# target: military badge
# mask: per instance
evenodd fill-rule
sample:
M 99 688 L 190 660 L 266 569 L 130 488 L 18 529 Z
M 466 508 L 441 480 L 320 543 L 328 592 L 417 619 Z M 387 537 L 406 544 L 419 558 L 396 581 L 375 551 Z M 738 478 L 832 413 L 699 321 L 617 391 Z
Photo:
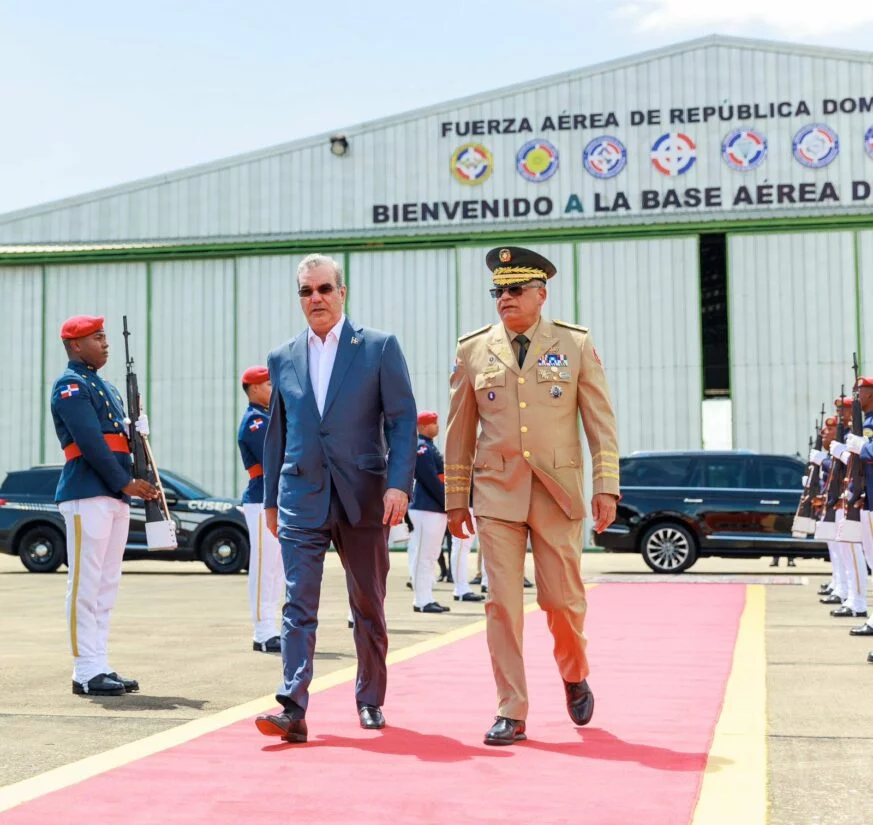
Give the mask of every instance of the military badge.
M 550 367 L 565 367 L 569 366 L 568 358 L 566 354 L 553 353 L 549 352 L 538 358 L 537 366 Z
M 550 395 L 554 398 L 559 398 L 563 395 L 563 391 L 561 387 L 557 385 L 553 385 L 550 391 Z
M 356 338 L 358 337 L 353 336 L 350 342 L 352 345 L 356 345 L 360 343 L 360 339 Z
M 485 182 L 492 174 L 494 165 L 492 153 L 483 145 L 478 143 L 467 143 L 457 148 L 452 155 L 450 165 L 451 172 L 455 180 L 466 185 L 479 185 Z
M 561 371 L 559 374 L 559 378 L 562 380 L 567 380 L 568 382 L 571 378 L 571 373 L 568 371 Z
M 499 253 L 499 259 L 501 263 L 509 263 L 511 260 L 511 253 L 509 249 L 501 249 Z
M 496 399 L 496 395 L 494 391 L 490 391 L 487 396 L 489 401 L 490 400 L 492 401 Z

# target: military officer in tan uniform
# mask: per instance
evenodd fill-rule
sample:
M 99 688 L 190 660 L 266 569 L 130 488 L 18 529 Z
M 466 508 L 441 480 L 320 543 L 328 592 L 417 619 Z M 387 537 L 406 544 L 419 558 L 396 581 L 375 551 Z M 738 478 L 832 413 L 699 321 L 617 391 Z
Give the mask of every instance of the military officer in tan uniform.
M 461 538 L 474 529 L 469 509 L 471 474 L 475 468 L 473 495 L 479 539 L 490 582 L 486 605 L 487 637 L 498 694 L 498 717 L 483 741 L 490 745 L 507 745 L 524 738 L 528 700 L 522 653 L 524 559 L 529 536 L 532 545 L 539 605 L 545 611 L 571 719 L 579 726 L 590 722 L 595 701 L 586 680 L 589 672 L 583 626 L 587 601 L 581 575 L 582 520 L 586 515 L 582 485 L 582 452 L 578 424 L 580 412 L 593 461 L 593 516 L 598 533 L 613 523 L 619 492 L 617 429 L 603 369 L 587 328 L 540 317 L 547 295 L 546 282 L 557 273 L 553 264 L 537 253 L 516 246 L 493 249 L 485 256 L 501 321 L 459 338 L 451 389 L 446 442 L 446 504 L 450 532 Z

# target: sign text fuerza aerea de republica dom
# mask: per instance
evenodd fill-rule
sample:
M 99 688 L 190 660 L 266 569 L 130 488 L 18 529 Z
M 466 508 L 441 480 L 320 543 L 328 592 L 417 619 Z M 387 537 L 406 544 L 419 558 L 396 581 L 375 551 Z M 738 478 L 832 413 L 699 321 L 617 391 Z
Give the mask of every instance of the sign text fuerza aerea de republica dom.
M 623 121 L 615 111 L 604 112 L 546 115 L 541 119 L 523 116 L 452 121 L 443 121 L 439 123 L 440 137 L 463 137 L 557 131 L 569 131 L 618 127 L 623 126 L 683 125 L 715 121 L 747 121 L 812 116 L 813 110 L 808 102 L 802 99 L 797 101 L 778 101 L 758 103 L 733 103 L 661 109 L 631 110 Z M 844 98 L 824 98 L 818 111 L 825 116 L 839 113 L 848 114 L 873 112 L 873 97 L 848 97 Z
M 566 216 L 589 214 L 647 212 L 654 210 L 761 207 L 784 206 L 795 204 L 818 204 L 831 205 L 846 202 L 860 203 L 873 199 L 873 185 L 866 181 L 853 181 L 849 192 L 841 192 L 839 186 L 831 182 L 815 183 L 771 183 L 754 186 L 741 185 L 731 192 L 719 187 L 694 187 L 662 191 L 651 189 L 643 190 L 634 198 L 621 191 L 609 196 L 594 192 L 589 208 L 585 208 L 579 195 L 571 194 L 563 208 L 557 206 L 551 197 L 477 199 L 376 204 L 372 208 L 373 224 L 407 224 L 433 222 L 541 218 L 554 215 L 558 208 Z

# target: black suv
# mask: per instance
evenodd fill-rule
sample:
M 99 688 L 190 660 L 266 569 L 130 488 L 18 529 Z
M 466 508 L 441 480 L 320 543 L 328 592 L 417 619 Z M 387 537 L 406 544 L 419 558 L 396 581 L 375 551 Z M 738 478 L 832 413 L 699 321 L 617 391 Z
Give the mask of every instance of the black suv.
M 245 520 L 236 500 L 214 497 L 184 476 L 171 471 L 160 470 L 169 509 L 176 526 L 178 549 L 171 551 L 148 551 L 145 536 L 145 515 L 141 500 L 133 499 L 130 511 L 130 530 L 124 559 L 202 560 L 214 573 L 237 573 L 248 566 L 249 546 Z M 0 487 L 0 552 L 18 556 L 30 572 L 52 572 L 66 562 L 65 522 L 53 500 L 61 471 L 61 466 L 37 466 L 30 469 L 10 472 Z
M 801 493 L 806 465 L 797 458 L 748 452 L 689 451 L 685 452 L 638 452 L 620 460 L 621 496 L 615 523 L 602 534 L 593 534 L 594 544 L 610 552 L 640 553 L 648 566 L 657 573 L 681 573 L 702 557 L 759 558 L 764 556 L 787 555 L 810 558 L 827 557 L 826 543 L 808 539 L 792 538 L 792 523 Z

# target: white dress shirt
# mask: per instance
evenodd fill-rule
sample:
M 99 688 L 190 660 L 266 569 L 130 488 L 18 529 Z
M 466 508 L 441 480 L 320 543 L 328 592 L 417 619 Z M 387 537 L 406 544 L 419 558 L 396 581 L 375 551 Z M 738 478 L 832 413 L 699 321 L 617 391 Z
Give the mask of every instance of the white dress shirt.
M 346 317 L 343 313 L 338 322 L 327 334 L 324 341 L 309 327 L 308 334 L 309 358 L 309 374 L 315 397 L 319 414 L 323 415 L 326 396 L 338 349 L 339 339 Z

